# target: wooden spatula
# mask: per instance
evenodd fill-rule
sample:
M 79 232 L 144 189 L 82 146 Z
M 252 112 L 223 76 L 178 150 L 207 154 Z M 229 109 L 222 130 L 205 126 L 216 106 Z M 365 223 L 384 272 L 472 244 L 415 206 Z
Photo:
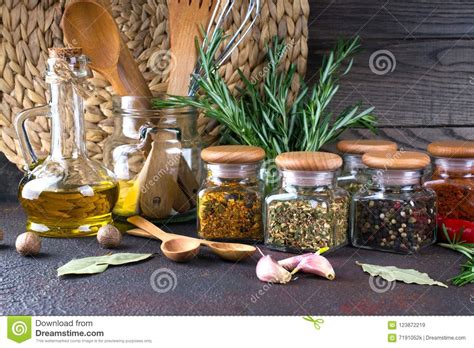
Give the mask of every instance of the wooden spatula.
M 200 38 L 200 28 L 206 28 L 218 0 L 168 0 L 170 42 L 171 56 L 176 60 L 175 69 L 171 70 L 167 93 L 171 95 L 187 96 L 191 79 L 191 74 L 197 62 L 197 54 L 195 42 L 196 37 Z
M 207 26 L 217 1 L 209 0 L 168 0 L 171 55 L 176 62 L 175 67 L 170 74 L 167 93 L 173 95 L 187 96 L 191 79 L 191 74 L 195 66 L 197 58 L 195 39 L 200 36 L 200 28 Z M 185 160 L 181 157 L 177 162 L 169 161 L 166 174 L 161 176 L 159 182 L 155 182 L 152 189 L 144 187 L 141 191 L 140 208 L 148 217 L 162 218 L 169 214 L 172 206 L 177 212 L 183 212 L 195 205 L 195 195 L 198 184 Z M 163 168 L 163 162 L 167 157 L 163 151 L 167 147 L 156 143 L 178 144 L 179 140 L 170 138 L 171 133 L 157 132 L 152 150 L 142 171 L 140 177 L 145 186 L 152 181 L 157 169 Z M 183 119 L 181 123 L 188 121 Z

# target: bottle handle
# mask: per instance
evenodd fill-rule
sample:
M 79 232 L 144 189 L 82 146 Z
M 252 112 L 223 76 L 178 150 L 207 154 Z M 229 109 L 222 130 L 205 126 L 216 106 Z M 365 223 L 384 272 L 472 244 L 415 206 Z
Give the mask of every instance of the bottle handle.
M 42 106 L 31 108 L 18 113 L 15 119 L 15 128 L 18 138 L 21 151 L 26 164 L 26 171 L 31 170 L 38 162 L 38 157 L 34 151 L 27 133 L 26 124 L 25 124 L 28 119 L 35 117 L 42 116 L 50 118 L 50 109 L 51 109 L 49 105 Z

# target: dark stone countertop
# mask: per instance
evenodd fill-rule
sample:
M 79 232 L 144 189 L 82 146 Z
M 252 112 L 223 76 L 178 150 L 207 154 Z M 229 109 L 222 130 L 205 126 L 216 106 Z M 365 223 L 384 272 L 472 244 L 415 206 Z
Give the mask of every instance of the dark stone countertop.
M 0 228 L 5 231 L 5 239 L 0 248 L 0 315 L 255 315 L 468 315 L 474 312 L 474 294 L 472 286 L 444 288 L 397 283 L 387 291 L 379 293 L 371 290 L 368 274 L 363 273 L 355 261 L 417 269 L 426 272 L 435 279 L 445 281 L 456 274 L 463 259 L 457 253 L 435 246 L 428 248 L 419 256 L 408 256 L 361 250 L 349 247 L 342 248 L 327 256 L 335 268 L 336 280 L 330 281 L 309 275 L 301 275 L 288 285 L 269 285 L 258 280 L 255 274 L 255 266 L 258 256 L 240 263 L 225 262 L 204 250 L 198 258 L 187 264 L 173 263 L 161 255 L 158 241 L 125 236 L 121 252 L 154 252 L 158 253 L 152 260 L 121 267 L 112 267 L 98 275 L 60 278 L 56 277 L 56 269 L 71 259 L 108 253 L 99 247 L 94 238 L 78 239 L 43 239 L 42 254 L 37 257 L 22 257 L 16 253 L 14 246 L 15 237 L 24 230 L 25 217 L 17 202 L 2 202 L 0 206 Z M 166 268 L 176 275 L 175 288 L 165 293 L 159 293 L 153 290 L 150 279 L 155 270 Z M 193 224 L 172 225 L 174 231 L 190 233 L 195 229 Z M 264 250 L 279 259 L 284 258 L 287 254 Z

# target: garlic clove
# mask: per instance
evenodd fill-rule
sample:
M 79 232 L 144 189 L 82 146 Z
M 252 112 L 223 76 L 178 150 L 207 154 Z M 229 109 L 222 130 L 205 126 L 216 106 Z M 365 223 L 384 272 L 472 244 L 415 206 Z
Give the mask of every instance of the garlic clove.
M 311 254 L 311 255 L 304 257 L 299 263 L 296 267 L 291 273 L 292 275 L 301 270 L 302 272 L 307 273 L 315 274 L 326 278 L 330 280 L 335 279 L 335 273 L 333 268 L 329 261 L 323 256 L 316 254 Z
M 260 280 L 264 282 L 277 283 L 283 284 L 288 283 L 291 279 L 291 273 L 289 272 L 275 261 L 270 255 L 263 255 L 259 260 L 256 267 L 256 272 L 257 276 Z
M 325 252 L 330 249 L 327 247 L 323 247 L 325 248 L 320 248 L 317 252 L 313 253 L 307 253 L 291 257 L 278 261 L 278 263 L 286 269 L 290 271 L 291 271 L 296 268 L 303 258 L 304 258 L 311 255 L 319 255 Z
M 305 253 L 307 254 L 303 254 L 291 257 L 281 260 L 278 261 L 279 266 L 280 265 L 287 270 L 291 271 L 296 268 L 298 264 L 302 261 L 302 259 L 308 256 L 313 255 L 313 253 Z

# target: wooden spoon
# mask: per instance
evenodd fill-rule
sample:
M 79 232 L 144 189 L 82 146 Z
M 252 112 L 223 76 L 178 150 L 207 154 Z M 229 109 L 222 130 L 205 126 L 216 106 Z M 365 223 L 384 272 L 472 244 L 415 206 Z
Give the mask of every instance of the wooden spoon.
M 65 10 L 62 20 L 62 25 L 65 37 L 68 43 L 74 46 L 82 47 L 84 54 L 91 60 L 90 64 L 91 68 L 102 74 L 111 84 L 115 92 L 119 95 L 148 96 L 152 96 L 147 84 L 130 52 L 121 38 L 119 30 L 114 19 L 106 8 L 91 0 L 73 1 Z
M 162 241 L 161 250 L 166 257 L 177 262 L 185 262 L 191 260 L 199 253 L 200 243 L 187 237 L 176 236 L 165 232 L 147 220 L 139 216 L 128 217 L 127 221 L 148 231 L 148 236 L 151 236 Z
M 62 21 L 65 36 L 68 42 L 83 47 L 83 51 L 91 60 L 91 68 L 102 74 L 111 84 L 115 92 L 119 95 L 151 96 L 152 94 L 136 63 L 121 37 L 115 22 L 109 11 L 110 3 L 106 0 L 73 0 L 65 11 Z M 155 218 L 162 218 L 168 216 L 172 207 L 179 212 L 184 212 L 190 209 L 195 200 L 188 198 L 187 188 L 195 189 L 192 181 L 187 180 L 181 169 L 184 159 L 166 164 L 169 168 L 168 173 L 159 172 L 173 155 L 168 153 L 174 150 L 169 147 L 174 144 L 179 148 L 177 141 L 173 142 L 168 133 L 159 131 L 157 135 L 160 139 L 154 143 L 155 150 L 152 155 L 147 156 L 147 160 L 137 179 L 141 182 L 149 183 L 149 188 L 140 195 L 140 200 L 142 209 L 146 215 Z M 179 183 L 184 181 L 187 185 L 178 187 L 176 173 L 179 167 Z M 143 100 L 143 109 L 149 108 L 147 100 Z M 156 175 L 161 176 L 156 181 Z
M 163 241 L 161 249 L 166 256 L 176 261 L 176 260 L 168 256 L 170 251 L 172 252 L 171 256 L 174 256 L 184 250 L 185 251 L 195 250 L 196 242 L 198 245 L 204 245 L 210 248 L 211 251 L 226 260 L 233 261 L 238 261 L 252 256 L 255 252 L 257 248 L 245 244 L 216 242 L 199 239 L 165 232 L 145 219 L 138 216 L 135 216 L 128 219 L 129 222 L 139 227 L 138 229 L 132 229 L 127 231 L 127 234 L 142 237 L 159 239 Z
M 167 94 L 184 96 L 188 95 L 191 74 L 195 66 L 197 58 L 195 43 L 195 39 L 199 34 L 200 26 L 206 26 L 211 17 L 216 0 L 189 0 L 185 1 L 175 0 L 168 0 L 171 56 L 175 61 L 175 66 L 170 75 Z M 144 207 L 140 206 L 147 216 L 158 218 L 163 218 L 171 213 L 171 207 L 181 213 L 185 212 L 195 205 L 195 197 L 198 187 L 197 181 L 185 174 L 191 171 L 184 159 L 177 162 L 167 162 L 167 170 L 170 175 L 164 175 L 153 185 L 153 189 L 141 189 L 142 194 L 140 199 Z M 148 157 L 147 162 L 140 174 L 145 183 L 153 182 L 153 177 L 156 173 L 155 169 L 161 169 L 167 157 L 161 150 L 156 156 L 152 153 Z M 161 137 L 154 141 L 153 148 L 167 147 L 156 143 L 166 142 L 170 143 L 174 140 L 179 143 L 177 138 L 166 138 L 170 134 L 161 133 Z M 152 202 L 159 203 L 154 209 Z M 181 174 L 179 182 L 176 173 Z M 187 122 L 187 120 L 180 120 L 179 123 Z M 183 199 L 183 195 L 188 197 Z

